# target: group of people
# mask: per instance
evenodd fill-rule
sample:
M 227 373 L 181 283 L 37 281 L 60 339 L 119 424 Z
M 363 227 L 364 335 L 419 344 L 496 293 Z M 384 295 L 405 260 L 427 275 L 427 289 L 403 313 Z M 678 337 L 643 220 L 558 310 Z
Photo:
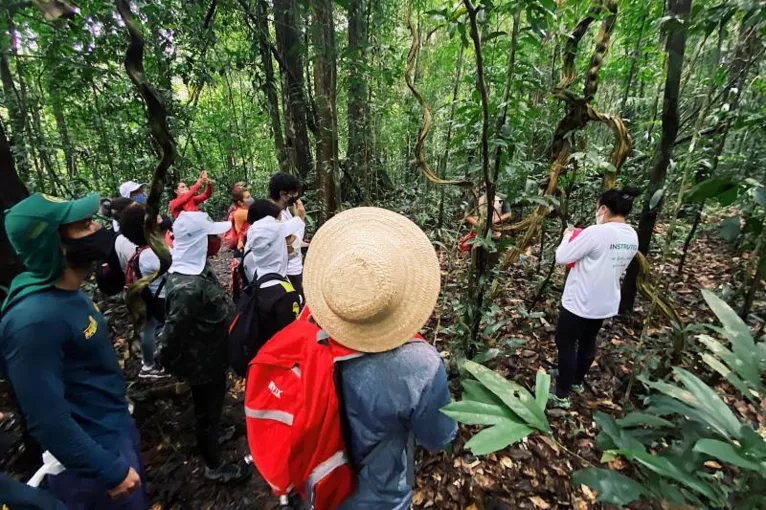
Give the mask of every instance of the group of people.
M 331 360 L 330 380 L 304 382 L 309 388 L 336 384 L 338 399 L 330 399 L 340 410 L 343 433 L 342 461 L 316 467 L 326 475 L 341 463 L 354 467 L 354 487 L 341 508 L 405 509 L 411 506 L 414 443 L 436 450 L 453 441 L 457 424 L 438 410 L 451 401 L 446 372 L 438 351 L 417 335 L 432 313 L 440 291 L 440 266 L 428 237 L 406 217 L 378 208 L 356 208 L 337 215 L 316 232 L 307 255 L 304 280 L 305 214 L 299 180 L 284 172 L 271 177 L 267 199 L 254 200 L 244 185 L 233 186 L 227 221 L 216 222 L 198 208 L 213 193 L 213 184 L 204 171 L 192 187 L 179 183 L 166 215 L 156 219 L 171 249 L 172 263 L 166 274 L 155 278 L 145 290 L 146 317 L 141 332 L 141 379 L 154 380 L 175 376 L 191 386 L 198 451 L 204 463 L 204 477 L 216 483 L 236 483 L 247 479 L 254 468 L 242 460 L 223 460 L 220 445 L 234 436 L 234 427 L 220 426 L 231 358 L 230 338 L 245 303 L 256 303 L 255 348 L 246 355 L 248 393 L 262 366 L 281 363 L 279 347 L 310 331 L 302 320 L 317 330 L 315 341 L 344 354 Z M 27 270 L 14 279 L 3 306 L 0 327 L 0 370 L 9 380 L 30 433 L 64 470 L 47 476 L 47 490 L 68 509 L 148 509 L 139 435 L 129 411 L 123 372 L 118 364 L 106 320 L 91 298 L 79 288 L 94 270 L 105 280 L 123 274 L 122 287 L 160 270 L 160 261 L 145 238 L 146 186 L 132 181 L 119 186 L 120 196 L 106 204 L 95 194 L 71 202 L 36 192 L 10 209 L 4 218 L 8 239 Z M 624 221 L 632 206 L 634 190 L 604 192 L 597 203 L 596 224 L 580 232 L 568 231 L 555 255 L 559 264 L 575 263 L 568 276 L 556 336 L 559 372 L 550 405 L 569 408 L 569 392 L 580 390 L 595 356 L 596 337 L 604 319 L 617 314 L 620 278 L 638 248 L 635 231 Z M 218 279 L 209 263 L 224 243 L 234 252 L 231 293 Z M 298 424 L 297 413 L 246 408 L 247 419 L 292 426 Z M 278 486 L 263 471 L 264 448 L 270 448 L 271 437 L 248 437 L 255 464 L 276 491 Z M 281 406 L 290 390 L 269 381 L 264 390 L 270 405 Z M 29 503 L 45 496 L 19 487 L 0 504 Z M 287 366 L 299 379 L 313 369 L 293 360 Z M 100 211 L 114 219 L 106 229 L 95 218 Z M 312 494 L 296 490 L 313 503 Z M 259 396 L 246 394 L 246 403 Z

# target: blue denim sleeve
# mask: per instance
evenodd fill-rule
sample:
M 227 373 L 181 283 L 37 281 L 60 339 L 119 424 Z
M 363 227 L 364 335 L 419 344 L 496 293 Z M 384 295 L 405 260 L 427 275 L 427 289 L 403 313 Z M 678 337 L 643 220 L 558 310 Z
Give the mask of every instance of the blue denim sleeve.
M 44 510 L 67 510 L 64 504 L 53 496 L 44 490 L 31 487 L 4 474 L 0 473 L 0 509 L 4 504 L 9 508 Z
M 3 340 L 3 352 L 7 373 L 31 434 L 67 468 L 77 471 L 86 476 L 98 479 L 110 489 L 120 484 L 128 473 L 129 467 L 126 462 L 116 455 L 107 451 L 86 434 L 71 416 L 71 410 L 65 398 L 65 390 L 62 378 L 62 343 L 70 327 L 65 323 L 54 322 L 29 325 L 8 333 Z M 59 346 L 52 346 L 58 340 Z
M 436 372 L 431 382 L 426 386 L 415 410 L 412 423 L 416 441 L 425 448 L 431 450 L 438 450 L 449 444 L 455 437 L 457 430 L 457 425 L 455 421 L 440 412 L 440 409 L 451 402 L 448 386 L 446 371 L 440 359 Z

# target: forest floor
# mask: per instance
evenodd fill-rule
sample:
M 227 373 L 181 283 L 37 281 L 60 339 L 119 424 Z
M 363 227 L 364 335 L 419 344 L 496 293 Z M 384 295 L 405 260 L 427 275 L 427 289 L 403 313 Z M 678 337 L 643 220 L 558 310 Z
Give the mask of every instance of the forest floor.
M 574 396 L 571 411 L 548 410 L 554 433 L 553 441 L 536 434 L 512 448 L 478 459 L 462 448 L 472 430 L 463 426 L 450 454 L 418 452 L 418 478 L 413 498 L 415 508 L 458 509 L 499 509 L 598 508 L 594 493 L 585 487 L 573 487 L 569 479 L 573 472 L 590 464 L 601 466 L 600 453 L 594 444 L 597 433 L 592 417 L 597 409 L 616 416 L 634 402 L 641 385 L 637 380 L 627 404 L 624 395 L 636 366 L 635 353 L 658 349 L 664 322 L 658 318 L 648 329 L 644 345 L 639 345 L 643 321 L 631 317 L 608 321 L 600 336 L 600 351 L 582 396 Z M 152 510 L 269 509 L 277 507 L 264 482 L 255 474 L 249 481 L 233 488 L 206 483 L 200 458 L 194 454 L 193 411 L 189 389 L 177 382 L 145 383 L 136 378 L 141 362 L 128 351 L 130 328 L 127 313 L 119 298 L 98 303 L 110 319 L 118 354 L 124 360 L 129 396 L 135 405 L 134 415 L 142 436 L 142 449 Z M 486 364 L 504 375 L 533 389 L 537 369 L 555 367 L 554 329 L 564 274 L 559 269 L 536 309 L 544 313 L 530 315 L 524 305 L 537 291 L 534 252 L 526 264 L 517 264 L 506 276 L 497 298 L 497 318 L 508 320 L 493 336 L 498 349 L 504 340 L 519 339 L 525 342 L 514 350 L 505 350 Z M 717 235 L 704 235 L 693 244 L 684 271 L 677 276 L 675 265 L 667 265 L 659 270 L 677 298 L 678 310 L 686 323 L 710 323 L 714 320 L 699 292 L 701 288 L 720 289 L 722 285 L 735 285 L 735 273 L 741 262 Z M 459 276 L 465 273 L 468 258 L 443 256 L 444 286 L 438 308 L 424 333 L 448 361 L 453 348 L 444 330 L 454 320 L 453 302 L 464 298 Z M 226 459 L 242 459 L 248 452 L 242 408 L 244 383 L 231 376 L 225 409 L 225 421 L 237 425 L 238 435 L 223 448 Z M 764 414 L 733 398 L 726 398 L 741 415 L 755 424 L 755 429 L 766 430 Z M 226 253 L 214 260 L 223 284 L 228 278 L 229 257 Z M 0 386 L 0 412 L 10 408 L 6 383 Z M 684 366 L 695 366 L 695 340 L 691 340 Z M 629 466 L 619 457 L 609 463 L 610 468 L 629 471 Z M 637 317 L 645 317 L 649 302 L 637 301 Z M 755 315 L 765 317 L 766 303 L 759 298 Z M 454 394 L 459 395 L 459 382 L 456 376 L 451 380 Z M 18 427 L 11 427 L 12 437 L 18 438 Z M 16 469 L 18 475 L 29 476 L 28 471 Z M 543 274 L 549 262 L 543 262 Z

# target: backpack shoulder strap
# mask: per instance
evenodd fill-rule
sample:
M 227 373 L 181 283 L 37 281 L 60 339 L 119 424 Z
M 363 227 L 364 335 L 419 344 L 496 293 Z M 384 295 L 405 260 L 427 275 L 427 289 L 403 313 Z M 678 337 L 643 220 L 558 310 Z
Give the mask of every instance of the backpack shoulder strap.
M 276 273 L 271 273 L 263 275 L 257 278 L 256 285 L 259 289 L 262 284 L 272 281 L 283 281 L 284 277 Z

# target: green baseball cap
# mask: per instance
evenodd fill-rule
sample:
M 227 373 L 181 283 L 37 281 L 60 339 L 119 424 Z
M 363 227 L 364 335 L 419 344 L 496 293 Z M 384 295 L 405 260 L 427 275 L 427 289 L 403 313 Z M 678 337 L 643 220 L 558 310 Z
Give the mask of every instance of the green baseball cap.
M 64 269 L 64 260 L 58 232 L 60 226 L 84 220 L 95 215 L 99 208 L 101 197 L 97 194 L 90 194 L 80 199 L 70 201 L 40 193 L 35 193 L 15 205 L 5 212 L 5 227 L 8 238 L 14 250 L 27 270 L 14 279 L 3 307 L 4 309 L 25 295 L 48 288 L 54 285 Z

